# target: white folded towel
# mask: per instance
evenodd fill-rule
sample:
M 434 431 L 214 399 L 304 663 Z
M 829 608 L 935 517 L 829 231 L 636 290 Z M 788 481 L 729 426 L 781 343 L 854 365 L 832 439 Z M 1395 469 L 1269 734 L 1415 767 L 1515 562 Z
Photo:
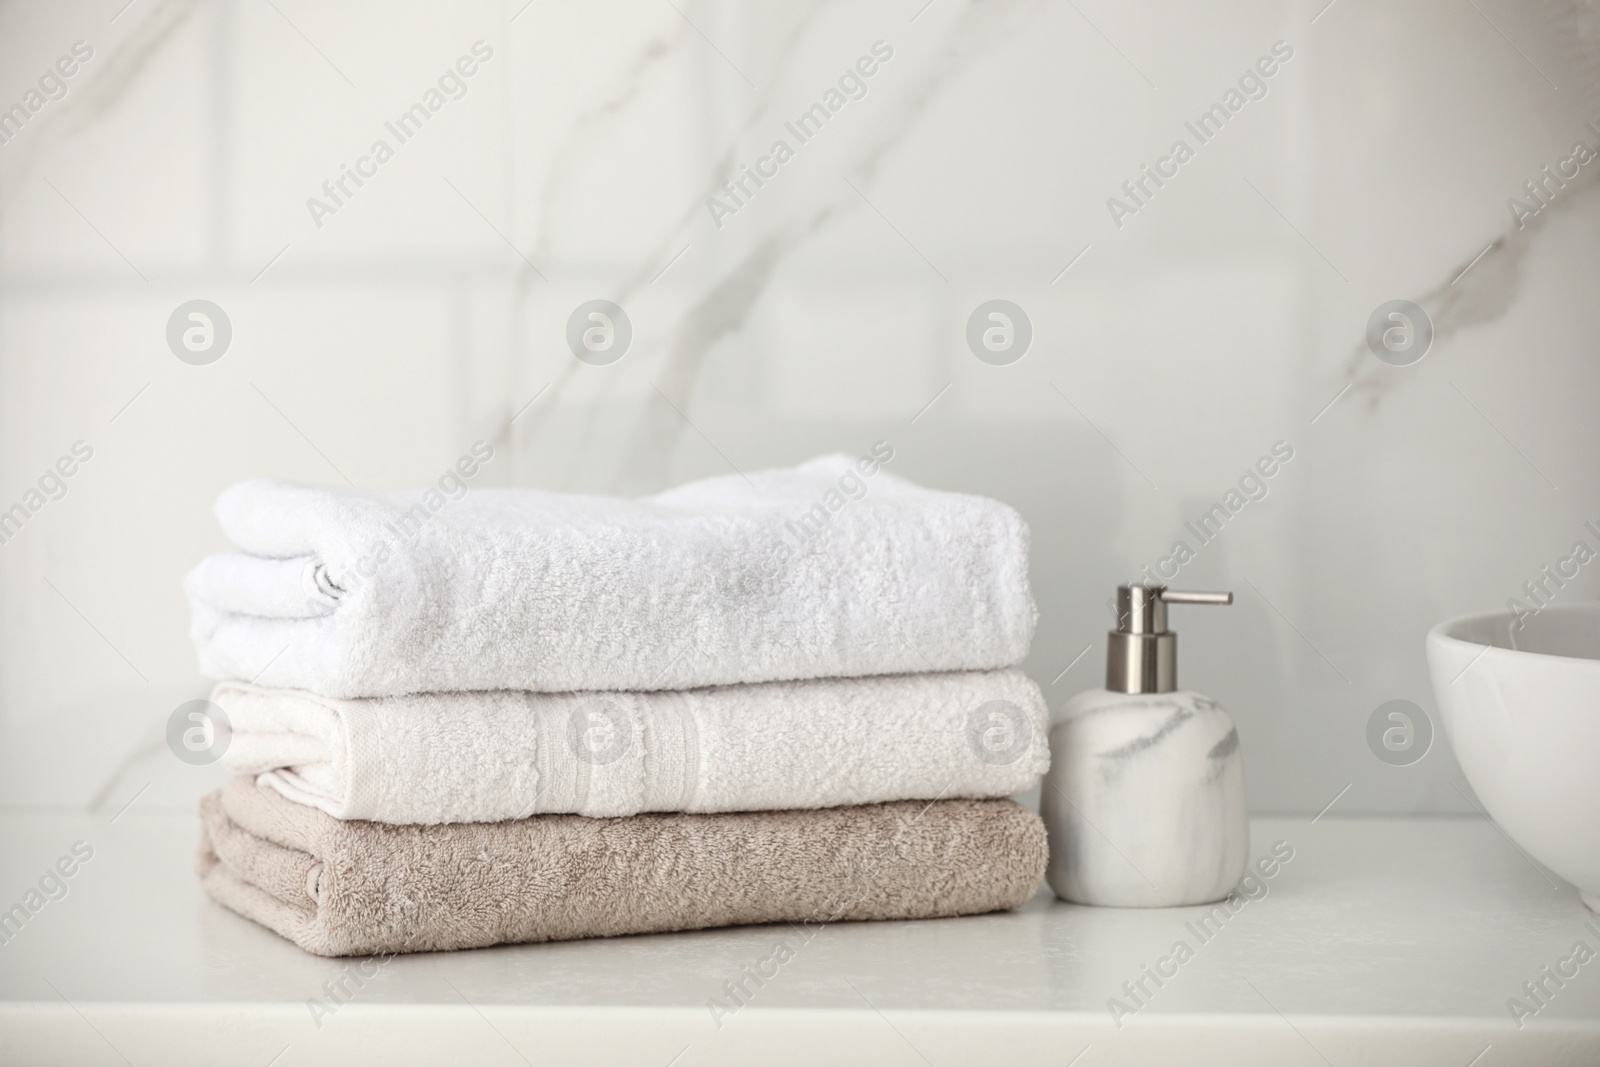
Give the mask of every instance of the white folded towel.
M 1028 651 L 1037 615 L 1027 581 L 1027 526 L 1013 509 L 986 498 L 922 489 L 878 469 L 893 452 L 884 445 L 860 460 L 831 455 L 792 469 L 706 479 L 642 500 L 468 487 L 454 478 L 451 491 L 370 492 L 269 481 L 245 482 L 222 493 L 216 509 L 223 530 L 242 551 L 206 559 L 187 578 L 196 647 L 205 674 L 346 697 L 471 690 L 657 690 L 747 682 L 1014 666 Z
M 216 610 L 243 615 L 270 618 L 320 617 L 330 615 L 337 606 L 342 590 L 333 584 L 323 564 L 313 555 L 280 559 L 234 552 L 207 557 L 190 574 L 187 586 L 192 597 Z
M 650 811 L 719 812 L 828 807 L 913 799 L 1006 797 L 1030 788 L 1048 767 L 1046 703 L 1038 687 L 1017 669 L 742 685 L 657 693 L 586 693 L 474 692 L 344 700 L 225 681 L 211 697 L 226 712 L 233 732 L 222 762 L 236 773 L 258 775 L 257 783 L 339 818 L 406 824 L 501 821 L 546 812 L 618 817 Z

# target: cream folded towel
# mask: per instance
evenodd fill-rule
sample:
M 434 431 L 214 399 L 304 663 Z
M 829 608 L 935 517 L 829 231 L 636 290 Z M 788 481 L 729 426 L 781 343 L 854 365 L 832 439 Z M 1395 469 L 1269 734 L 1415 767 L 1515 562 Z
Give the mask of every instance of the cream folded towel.
M 1018 906 L 1034 894 L 1046 862 L 1045 834 L 1040 818 L 1009 800 L 949 800 L 796 811 L 723 814 L 652 814 L 616 819 L 551 814 L 502 823 L 396 826 L 335 819 L 240 779 L 201 800 L 202 840 L 196 868 L 213 899 L 321 956 L 438 950 L 759 923 L 928 918 L 988 912 Z
M 201 667 L 207 675 L 348 697 L 443 691 L 518 689 L 550 691 L 678 689 L 720 684 L 1015 666 L 1028 651 L 1037 615 L 1028 588 L 1027 527 L 1012 508 L 985 498 L 922 489 L 878 469 L 884 454 L 854 459 L 833 455 L 790 469 L 706 479 L 642 500 L 468 487 L 455 478 L 456 499 L 441 492 L 371 492 L 266 481 L 247 482 L 223 492 L 216 507 L 223 530 L 241 551 L 202 562 L 186 581 Z
M 294 800 L 341 818 L 404 824 L 488 822 L 546 813 L 618 816 L 648 811 L 713 812 L 827 807 L 908 799 L 1010 796 L 1032 787 L 1048 767 L 1047 708 L 1039 687 L 1017 669 L 729 686 L 669 692 L 544 694 L 509 691 L 434 694 L 347 700 L 225 681 L 210 698 L 226 712 L 233 732 L 223 764 Z

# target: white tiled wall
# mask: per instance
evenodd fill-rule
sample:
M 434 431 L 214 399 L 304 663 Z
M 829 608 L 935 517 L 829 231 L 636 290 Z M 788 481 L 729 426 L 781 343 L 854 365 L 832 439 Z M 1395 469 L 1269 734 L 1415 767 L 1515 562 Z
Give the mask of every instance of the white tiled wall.
M 1263 500 L 1250 505 L 1182 571 L 1181 584 L 1237 590 L 1234 608 L 1181 615 L 1183 678 L 1236 712 L 1256 809 L 1316 811 L 1348 784 L 1347 810 L 1465 810 L 1446 742 L 1413 767 L 1389 768 L 1365 749 L 1366 716 L 1395 696 L 1431 709 L 1421 637 L 1442 616 L 1498 608 L 1600 514 L 1595 455 L 1597 181 L 1587 173 L 1527 230 L 1516 229 L 1505 200 L 1600 120 L 1594 44 L 1576 40 L 1558 3 L 1119 5 L 1107 2 L 768 3 L 545 0 L 432 4 L 118 1 L 0 7 L 0 108 L 80 38 L 96 55 L 0 154 L 0 507 L 8 506 L 80 438 L 94 456 L 0 553 L 0 803 L 58 804 L 187 803 L 210 779 L 166 754 L 160 732 L 176 703 L 205 692 L 188 645 L 180 575 L 221 542 L 208 509 L 219 488 L 255 474 L 383 487 L 422 482 L 479 436 L 496 441 L 496 483 L 626 493 L 891 440 L 901 474 L 1014 502 L 1032 523 L 1040 632 L 1028 667 L 1057 703 L 1098 679 L 1113 585 L 1155 561 L 1277 441 L 1295 449 Z M 1114 225 L 1107 200 L 1281 39 L 1294 57 L 1133 216 Z M 493 51 L 452 99 L 319 226 L 306 205 L 478 41 Z M 1380 365 L 1361 342 L 1372 309 L 1401 296 L 1434 312 L 1441 333 L 1427 359 L 1407 369 Z M 623 304 L 636 334 L 626 358 L 605 368 L 575 362 L 561 338 L 573 307 L 598 296 Z M 1006 368 L 978 362 L 963 340 L 970 311 L 993 297 L 1020 303 L 1035 328 L 1029 354 Z M 235 339 L 217 364 L 190 367 L 166 349 L 166 316 L 196 296 L 225 308 Z M 800 146 L 784 129 L 879 40 L 894 53 L 815 138 Z M 795 157 L 719 227 L 705 199 L 784 137 Z

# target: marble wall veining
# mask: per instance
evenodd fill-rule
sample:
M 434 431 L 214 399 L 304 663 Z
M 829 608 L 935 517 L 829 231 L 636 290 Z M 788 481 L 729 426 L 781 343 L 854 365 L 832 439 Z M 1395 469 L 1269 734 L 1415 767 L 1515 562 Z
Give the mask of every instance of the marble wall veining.
M 93 454 L 0 548 L 0 804 L 185 806 L 217 776 L 173 760 L 163 738 L 171 710 L 208 689 L 196 672 L 179 579 L 199 554 L 223 547 L 209 504 L 223 486 L 256 474 L 384 488 L 430 481 L 474 439 L 493 441 L 492 483 L 624 494 L 891 441 L 899 474 L 1013 502 L 1031 523 L 1040 630 L 1026 667 L 1056 705 L 1100 680 L 1113 587 L 1145 571 L 1239 594 L 1231 609 L 1180 616 L 1182 682 L 1225 703 L 1237 721 L 1254 811 L 1469 812 L 1473 803 L 1441 733 L 1419 762 L 1395 767 L 1367 749 L 1368 717 L 1396 698 L 1432 714 L 1422 637 L 1443 616 L 1500 608 L 1600 520 L 1595 329 L 1600 322 L 1600 167 L 1574 148 L 1600 149 L 1600 15 L 1581 0 L 1113 5 L 1105 0 L 602 0 L 469 0 L 451 5 L 265 0 L 115 0 L 0 7 L 0 110 L 0 172 L 0 510 L 17 502 L 79 441 Z M 1366 343 L 1369 317 L 1392 299 L 1420 304 L 1434 325 L 1427 356 L 1404 366 L 1380 362 Z M 573 310 L 594 299 L 622 306 L 633 331 L 624 357 L 604 366 L 575 359 L 565 340 Z M 233 339 L 215 363 L 187 364 L 168 347 L 167 319 L 192 298 L 223 308 Z M 968 345 L 968 318 L 991 299 L 1021 307 L 1033 337 L 1020 360 L 986 362 Z M 1231 493 L 1244 501 L 1215 534 L 1194 524 Z M 1586 569 L 1559 598 L 1593 598 L 1600 584 Z

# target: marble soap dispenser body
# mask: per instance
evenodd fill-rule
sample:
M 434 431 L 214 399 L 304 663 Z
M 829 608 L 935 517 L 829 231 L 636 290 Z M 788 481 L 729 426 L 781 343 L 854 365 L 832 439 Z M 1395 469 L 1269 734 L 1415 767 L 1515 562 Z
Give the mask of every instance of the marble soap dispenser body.
M 1050 734 L 1051 766 L 1040 797 L 1049 836 L 1048 881 L 1059 897 L 1075 903 L 1127 907 L 1166 907 L 1209 903 L 1223 898 L 1241 878 L 1247 860 L 1248 824 L 1242 758 L 1233 721 L 1219 703 L 1198 693 L 1176 690 L 1176 636 L 1166 629 L 1166 603 L 1230 603 L 1231 594 L 1179 594 L 1158 586 L 1121 586 L 1117 629 L 1110 634 L 1106 688 L 1080 693 L 1054 715 Z

